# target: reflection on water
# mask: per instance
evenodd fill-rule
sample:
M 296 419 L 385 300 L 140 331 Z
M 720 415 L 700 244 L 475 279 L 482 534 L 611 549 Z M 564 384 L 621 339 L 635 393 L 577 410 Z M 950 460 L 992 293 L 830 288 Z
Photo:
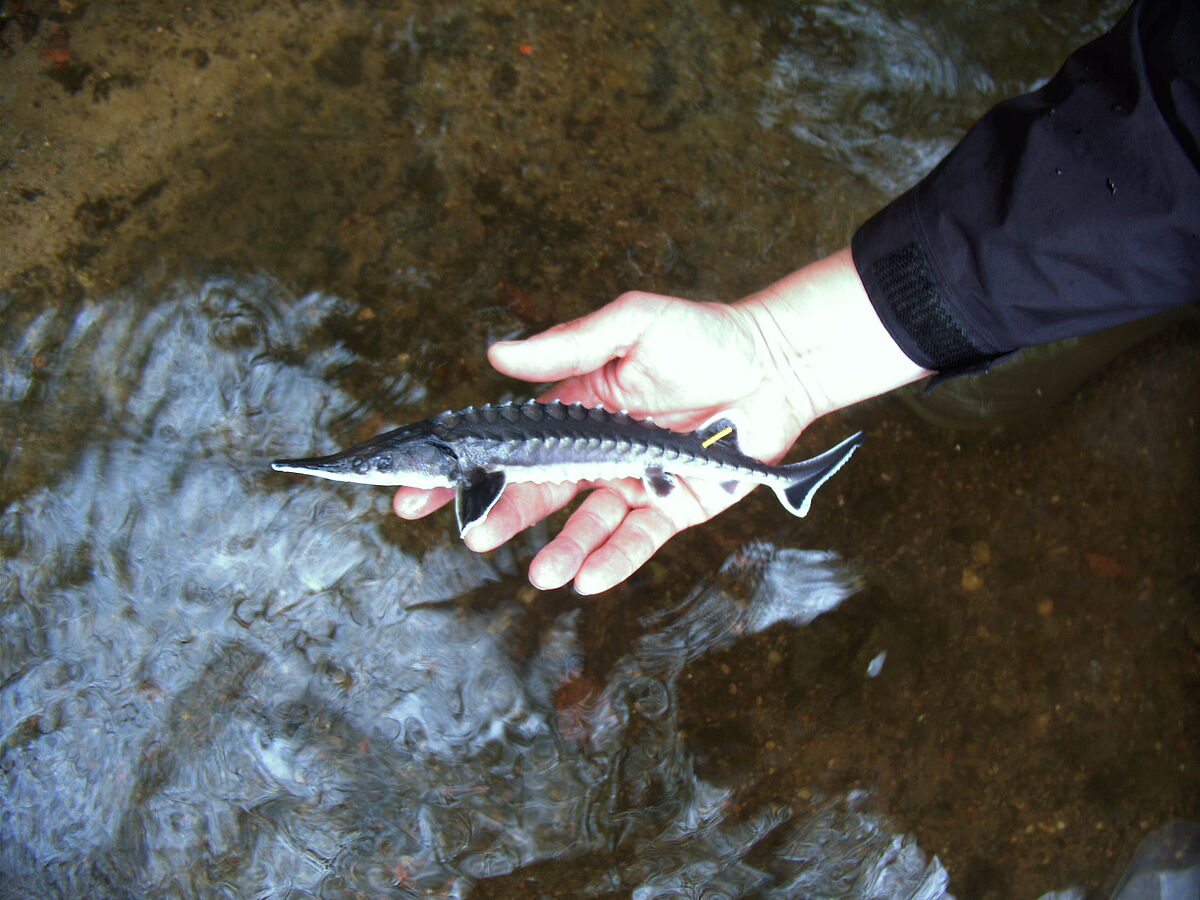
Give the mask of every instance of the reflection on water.
M 955 140 L 950 133 L 938 138 L 924 136 L 912 126 L 934 114 L 941 98 L 972 90 L 986 96 L 996 88 L 986 70 L 973 63 L 955 35 L 882 9 L 821 4 L 799 9 L 788 20 L 784 47 L 776 56 L 757 111 L 758 122 L 766 129 L 782 124 L 805 145 L 817 148 L 828 160 L 876 185 L 886 195 L 893 195 L 910 186 L 914 173 L 924 173 L 951 148 Z
M 41 896 L 377 896 L 392 891 L 462 897 L 484 880 L 549 860 L 590 859 L 579 893 L 632 892 L 635 897 L 742 896 L 941 897 L 948 879 L 943 869 L 851 796 L 832 796 L 805 807 L 745 808 L 731 802 L 732 788 L 699 778 L 676 723 L 677 681 L 692 660 L 776 624 L 801 627 L 854 592 L 854 578 L 834 555 L 758 544 L 741 549 L 669 611 L 648 614 L 606 673 L 592 672 L 579 640 L 579 621 L 598 609 L 584 604 L 550 613 L 526 601 L 514 550 L 476 557 L 445 531 L 432 547 L 402 546 L 391 532 L 387 492 L 312 484 L 271 474 L 262 462 L 287 446 L 332 447 L 331 429 L 369 414 L 335 385 L 354 355 L 320 331 L 326 317 L 355 312 L 344 300 L 316 294 L 295 299 L 266 278 L 246 283 L 218 279 L 153 298 L 123 296 L 47 312 L 4 339 L 1 378 L 9 504 L 2 519 L 0 686 L 3 869 L 12 893 Z M 382 387 L 394 407 L 421 398 L 422 385 L 408 379 Z

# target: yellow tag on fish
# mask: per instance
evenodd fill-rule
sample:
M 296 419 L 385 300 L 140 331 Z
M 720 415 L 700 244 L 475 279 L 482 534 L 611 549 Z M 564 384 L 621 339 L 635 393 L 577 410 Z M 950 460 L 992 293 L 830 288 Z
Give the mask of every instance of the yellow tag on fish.
M 710 446 L 723 438 L 733 432 L 733 426 L 726 426 L 725 428 L 714 434 L 702 442 L 702 447 L 706 449 Z

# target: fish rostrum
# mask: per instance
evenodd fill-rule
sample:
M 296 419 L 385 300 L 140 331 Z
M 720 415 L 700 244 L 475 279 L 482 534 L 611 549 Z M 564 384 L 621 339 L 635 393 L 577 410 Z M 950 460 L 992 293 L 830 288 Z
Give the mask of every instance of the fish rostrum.
M 744 481 L 770 486 L 788 511 L 805 517 L 816 490 L 843 465 L 862 441 L 861 431 L 812 459 L 788 465 L 768 465 L 740 451 L 735 424 L 722 417 L 693 432 L 677 432 L 619 413 L 574 404 L 529 402 L 470 407 L 394 429 L 337 453 L 321 457 L 273 461 L 273 470 L 357 483 L 420 488 L 448 487 L 457 490 L 456 511 L 460 535 L 485 518 L 510 482 L 569 482 L 639 477 L 652 497 L 665 497 L 675 489 L 677 476 L 715 480 L 731 493 Z

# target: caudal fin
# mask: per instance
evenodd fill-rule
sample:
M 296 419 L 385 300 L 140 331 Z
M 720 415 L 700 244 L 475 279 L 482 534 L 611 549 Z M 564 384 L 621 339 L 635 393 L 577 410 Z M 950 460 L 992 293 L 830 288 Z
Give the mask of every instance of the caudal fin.
M 813 496 L 821 485 L 841 468 L 863 441 L 862 432 L 858 432 L 821 454 L 805 461 L 780 467 L 781 473 L 791 477 L 790 483 L 777 485 L 773 488 L 783 505 L 796 516 L 804 517 L 808 512 Z

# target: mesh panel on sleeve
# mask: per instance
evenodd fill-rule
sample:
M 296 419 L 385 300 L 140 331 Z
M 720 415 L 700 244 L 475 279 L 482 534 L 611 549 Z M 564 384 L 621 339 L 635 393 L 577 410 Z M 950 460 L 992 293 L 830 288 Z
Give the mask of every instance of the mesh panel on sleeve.
M 970 337 L 958 323 L 946 304 L 924 253 L 916 243 L 909 243 L 880 257 L 872 265 L 872 274 L 889 300 L 898 323 L 911 335 L 917 346 L 933 360 L 937 370 L 947 370 L 986 360 L 991 356 Z

